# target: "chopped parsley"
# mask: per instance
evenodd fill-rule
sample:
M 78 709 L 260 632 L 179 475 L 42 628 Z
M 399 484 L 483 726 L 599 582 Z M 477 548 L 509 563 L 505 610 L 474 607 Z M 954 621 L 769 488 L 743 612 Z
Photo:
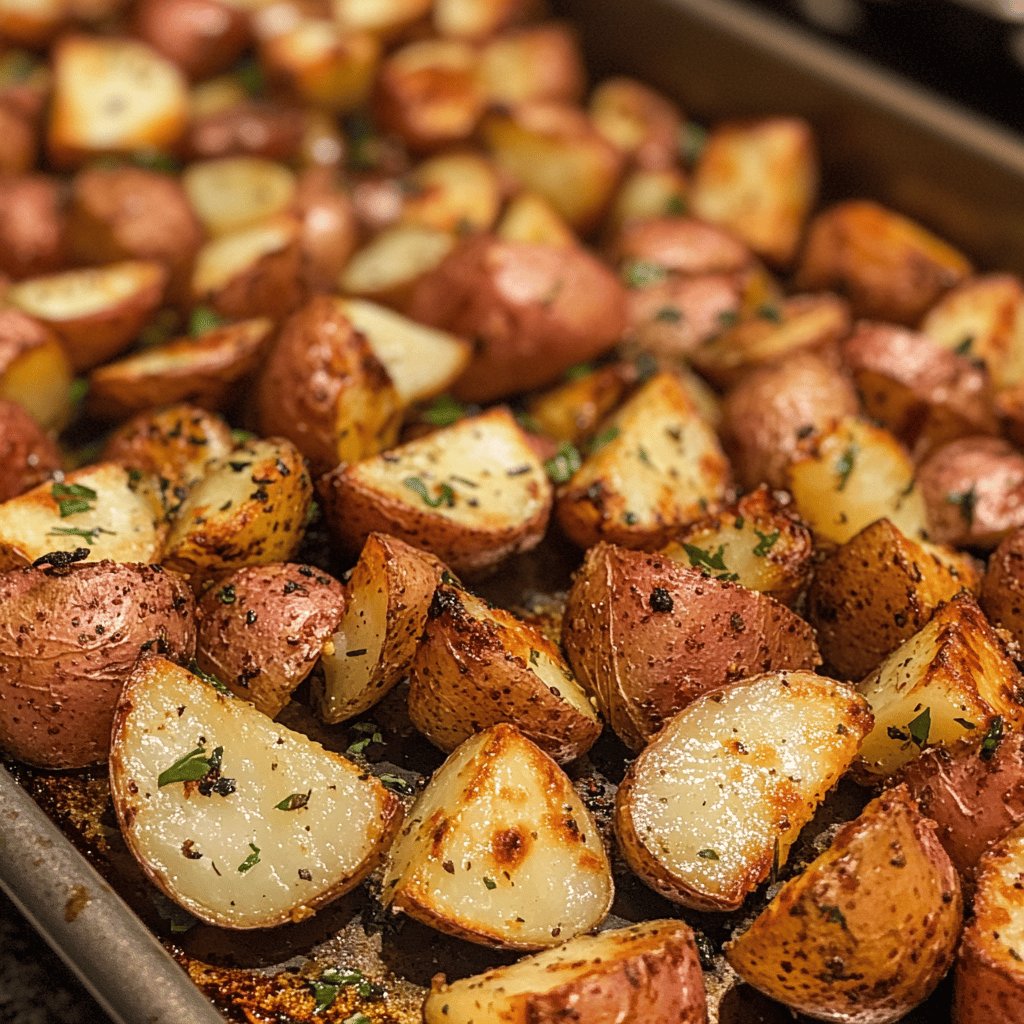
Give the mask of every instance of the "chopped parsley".
M 780 531 L 776 530 L 771 533 L 764 533 L 754 527 L 754 531 L 760 540 L 753 550 L 753 554 L 758 557 L 765 557 L 777 542 L 780 536 Z
M 667 216 L 684 216 L 688 211 L 686 202 L 682 196 L 678 194 L 671 194 L 665 202 L 664 213 Z
M 783 318 L 782 313 L 777 305 L 770 303 L 763 303 L 757 310 L 756 315 L 760 318 L 776 324 L 782 323 Z
M 909 722 L 907 727 L 910 739 L 919 749 L 923 749 L 927 742 L 930 731 L 931 721 L 930 708 L 925 708 L 913 719 Z
M 593 364 L 588 362 L 584 362 L 570 367 L 565 371 L 564 378 L 568 381 L 573 381 L 585 378 L 593 374 L 595 368 Z
M 986 761 L 991 760 L 998 748 L 1003 738 L 1003 720 L 1002 716 L 996 716 L 993 719 L 982 741 L 980 749 L 980 757 Z
M 179 782 L 198 781 L 204 778 L 209 772 L 211 768 L 211 758 L 207 756 L 205 748 L 200 746 L 187 753 L 180 758 L 158 776 L 158 788 Z
M 420 414 L 420 420 L 433 426 L 442 427 L 450 426 L 468 414 L 468 407 L 447 394 L 440 396 Z
M 246 873 L 257 864 L 260 862 L 260 849 L 252 842 L 248 844 L 251 851 L 237 868 L 238 873 Z
M 976 485 L 972 484 L 968 490 L 960 492 L 951 492 L 946 495 L 946 502 L 959 507 L 960 513 L 965 523 L 969 527 L 973 526 L 977 500 Z
M 554 456 L 545 461 L 544 466 L 550 480 L 556 484 L 563 484 L 569 481 L 582 465 L 582 460 L 579 450 L 572 444 L 564 441 Z
M 371 722 L 360 722 L 354 724 L 351 728 L 353 732 L 362 734 L 362 738 L 351 743 L 346 750 L 347 755 L 355 756 L 362 755 L 370 745 L 383 743 L 383 736 L 376 725 Z
M 590 452 L 594 453 L 600 450 L 616 439 L 620 433 L 620 429 L 616 426 L 612 426 L 600 432 L 591 440 L 590 447 Z
M 411 783 L 397 775 L 385 773 L 379 776 L 379 781 L 388 789 L 402 795 L 411 795 L 416 791 Z
M 689 122 L 680 129 L 679 142 L 680 155 L 685 163 L 692 166 L 700 158 L 707 143 L 708 133 L 706 129 L 694 122 Z
M 739 321 L 739 313 L 735 310 L 722 310 L 718 315 L 717 319 L 720 327 L 724 330 L 735 326 Z
M 98 496 L 95 490 L 80 484 L 68 484 L 61 482 L 54 482 L 51 487 L 51 496 L 57 502 L 61 518 L 66 518 L 76 514 L 93 510 Z
M 489 890 L 493 890 L 497 888 L 497 884 L 491 877 L 484 876 L 483 881 L 485 887 Z
M 156 149 L 144 149 L 132 153 L 131 162 L 139 168 L 168 174 L 173 174 L 180 170 L 180 164 L 174 157 L 167 153 Z
M 306 807 L 310 799 L 312 790 L 311 789 L 303 793 L 293 793 L 288 796 L 275 805 L 275 809 L 286 811 L 294 811 Z
M 438 492 L 436 496 L 432 496 L 423 480 L 418 477 L 408 477 L 403 482 L 404 486 L 418 495 L 426 505 L 432 508 L 438 508 L 442 506 L 450 508 L 454 506 L 455 493 L 449 484 L 445 483 L 438 484 Z
M 701 859 L 717 861 L 720 859 L 719 855 L 716 850 L 710 848 L 706 848 L 699 851 L 697 855 Z
M 640 260 L 631 260 L 622 267 L 622 277 L 629 288 L 634 289 L 645 288 L 660 283 L 667 278 L 667 269 L 662 265 L 648 261 Z
M 954 351 L 956 355 L 965 356 L 969 354 L 974 343 L 975 339 L 973 335 L 967 335 L 955 346 Z
M 835 905 L 823 905 L 818 908 L 822 914 L 826 922 L 840 925 L 844 929 L 848 926 L 844 915 L 839 907 Z
M 234 696 L 231 691 L 220 679 L 213 675 L 202 670 L 199 666 L 196 660 L 193 659 L 188 666 L 190 672 L 202 681 L 211 686 L 221 694 L 230 697 Z
M 224 325 L 227 321 L 209 306 L 199 305 L 192 310 L 189 319 L 188 332 L 191 337 L 195 338 Z
M 95 544 L 98 536 L 101 534 L 116 535 L 115 531 L 107 530 L 101 527 L 95 527 L 90 529 L 73 527 L 55 527 L 48 531 L 46 535 L 59 536 L 74 536 L 82 538 L 91 544 Z
M 729 572 L 724 560 L 724 544 L 719 546 L 715 553 L 711 554 L 709 550 L 687 543 L 683 543 L 683 547 L 689 559 L 691 566 L 695 567 Z
M 354 988 L 362 999 L 380 999 L 384 994 L 382 989 L 368 980 L 360 970 L 352 969 L 328 968 L 322 971 L 318 979 L 310 980 L 316 1002 L 314 1013 L 319 1013 L 331 1007 L 342 988 Z M 349 1016 L 348 1020 L 357 1023 L 359 1017 L 368 1022 L 368 1018 L 358 1013 L 355 1018 Z
M 835 464 L 835 469 L 839 482 L 836 490 L 841 492 L 846 488 L 851 474 L 854 468 L 856 458 L 859 450 L 857 445 L 851 444 L 844 451 Z

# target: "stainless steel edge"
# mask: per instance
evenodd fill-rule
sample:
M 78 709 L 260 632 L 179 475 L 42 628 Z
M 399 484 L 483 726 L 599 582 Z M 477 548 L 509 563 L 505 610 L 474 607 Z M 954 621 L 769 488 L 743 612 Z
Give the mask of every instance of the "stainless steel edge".
M 4 768 L 0 767 L 0 886 L 117 1024 L 224 1024 L 223 1018 L 140 920 L 82 856 Z

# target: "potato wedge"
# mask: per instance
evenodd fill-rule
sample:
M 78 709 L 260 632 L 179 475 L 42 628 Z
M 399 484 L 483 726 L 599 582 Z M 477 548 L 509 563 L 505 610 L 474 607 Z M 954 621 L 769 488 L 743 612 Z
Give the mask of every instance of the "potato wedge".
M 925 536 L 927 521 L 923 487 L 915 480 L 914 467 L 906 452 L 892 434 L 862 418 L 848 416 L 839 421 L 831 430 L 809 436 L 801 445 L 801 453 L 792 460 L 787 470 L 788 490 L 792 493 L 798 512 L 821 542 L 842 544 L 876 519 L 888 518 L 907 536 L 915 539 Z
M 665 96 L 638 80 L 622 77 L 604 79 L 591 93 L 588 109 L 590 117 L 598 131 L 617 148 L 628 156 L 633 166 L 651 170 L 662 170 L 676 167 L 679 149 L 679 139 L 683 124 L 682 114 L 676 105 Z
M 472 347 L 469 341 L 450 333 L 430 328 L 379 305 L 361 299 L 343 299 L 338 302 L 338 308 L 354 327 L 355 331 L 363 335 L 373 354 L 383 365 L 394 386 L 399 404 L 405 407 L 433 397 L 447 390 L 461 375 L 471 360 Z
M 919 467 L 917 481 L 926 506 L 929 534 L 938 542 L 984 549 L 994 548 L 1007 535 L 1024 524 L 1024 455 L 1002 438 L 971 436 L 952 441 L 934 450 Z
M 151 881 L 194 916 L 216 926 L 235 929 L 259 928 L 304 920 L 326 904 L 358 885 L 383 857 L 402 820 L 401 802 L 362 768 L 293 731 L 276 724 L 246 702 L 224 694 L 164 658 L 143 660 L 129 678 L 115 716 L 110 761 L 111 791 L 125 841 Z
M 90 374 L 86 408 L 95 417 L 107 420 L 119 420 L 138 412 L 176 402 L 191 403 L 210 410 L 228 410 L 235 405 L 245 384 L 254 374 L 266 350 L 272 329 L 272 323 L 263 317 L 211 329 L 197 337 L 182 337 L 155 347 L 143 349 L 95 369 Z
M 428 158 L 411 171 L 400 183 L 403 195 L 400 219 L 401 223 L 450 232 L 488 231 L 495 223 L 502 200 L 501 182 L 495 168 L 488 160 L 474 153 L 457 151 Z
M 302 540 L 313 489 L 301 454 L 289 441 L 279 438 L 249 440 L 230 455 L 212 464 L 203 479 L 193 488 L 177 510 L 170 529 L 163 561 L 167 566 L 199 579 L 251 565 L 261 565 L 289 560 Z
M 1009 631 L 1019 644 L 1024 644 L 1024 603 L 1021 598 L 1024 593 L 1024 529 L 1016 529 L 1002 541 L 990 557 L 982 583 L 979 601 L 986 615 L 993 624 Z
M 997 388 L 1009 387 L 1024 382 L 1024 286 L 1017 277 L 1007 274 L 993 274 L 968 279 L 944 295 L 928 312 L 920 324 L 920 330 L 935 342 L 958 353 L 983 362 Z
M 128 347 L 161 303 L 167 281 L 167 271 L 161 264 L 149 261 L 124 261 L 93 268 L 71 270 L 23 281 L 8 289 L 5 300 L 52 329 L 61 340 L 76 370 L 87 369 L 109 359 Z
M 189 165 L 182 175 L 181 182 L 193 209 L 209 236 L 217 237 L 257 225 L 261 222 L 291 211 L 296 200 L 297 182 L 295 175 L 281 163 L 255 157 L 236 156 L 195 162 Z
M 576 30 L 567 23 L 546 21 L 509 30 L 493 37 L 484 44 L 480 53 L 479 78 L 488 104 L 492 106 L 512 106 L 533 101 L 579 103 L 586 87 L 586 72 Z M 449 4 L 449 0 L 441 0 L 434 5 L 439 18 L 443 6 Z M 455 4 L 466 0 L 454 0 Z
M 504 242 L 537 244 L 570 249 L 578 246 L 579 240 L 572 229 L 545 198 L 531 192 L 519 192 L 508 204 L 494 231 L 497 238 Z
M 65 475 L 63 479 L 44 483 L 0 505 L 0 570 L 31 565 L 46 554 L 83 551 L 90 561 L 110 560 L 120 562 L 159 562 L 166 530 L 163 510 L 155 480 L 108 462 L 95 464 Z
M 406 827 L 391 850 L 383 884 L 384 903 L 437 929 L 475 943 L 509 949 L 530 950 L 556 946 L 599 925 L 609 911 L 613 894 L 612 874 L 597 826 L 566 776 L 555 763 L 512 726 L 503 723 L 473 737 L 456 750 L 435 774 L 408 814 Z
M 751 493 L 684 528 L 661 552 L 667 558 L 699 568 L 706 567 L 709 560 L 721 560 L 728 567 L 725 571 L 745 588 L 767 594 L 784 605 L 792 606 L 802 593 L 811 577 L 813 546 L 811 533 L 794 513 L 783 495 L 774 494 L 764 485 Z
M 0 502 L 5 502 L 41 483 L 62 466 L 60 453 L 55 442 L 23 408 L 16 403 L 0 399 Z
M 889 776 L 929 746 L 948 745 L 968 735 L 984 736 L 997 717 L 1007 724 L 1024 725 L 1024 681 L 1002 641 L 969 594 L 959 595 L 938 610 L 928 624 L 899 646 L 858 686 L 872 708 L 876 725 L 862 746 L 859 769 L 871 776 Z
M 369 457 L 396 443 L 401 422 L 399 393 L 385 368 L 356 324 L 347 316 L 345 307 L 332 296 L 316 296 L 286 321 L 263 368 L 258 387 L 259 420 L 262 433 L 288 437 L 310 462 L 315 472 L 325 473 L 341 463 Z
M 199 604 L 196 661 L 201 670 L 216 677 L 237 696 L 246 700 L 272 719 L 282 711 L 297 686 L 310 674 L 338 626 L 344 610 L 344 593 L 339 582 L 319 570 L 305 565 L 277 564 L 242 568 L 220 579 L 206 592 Z
M 1021 894 L 1021 877 L 1024 872 L 1024 829 L 1016 827 L 982 861 L 974 904 L 974 916 L 965 930 L 956 969 L 953 1010 L 954 1024 L 975 1024 L 998 1020 L 1007 1024 L 1020 1024 L 1024 1019 L 1024 968 L 1020 965 L 1024 957 L 1024 901 Z
M 486 146 L 499 168 L 522 187 L 543 196 L 575 230 L 584 233 L 596 227 L 609 203 L 622 172 L 623 160 L 622 153 L 604 137 L 585 114 L 571 106 L 544 101 L 517 104 L 509 111 L 494 111 L 484 118 L 480 130 Z
M 775 266 L 788 267 L 796 255 L 808 217 L 818 198 L 819 162 L 810 124 L 800 118 L 776 117 L 755 121 L 723 123 L 715 127 L 703 148 L 694 171 L 690 203 L 696 216 L 727 228 L 747 243 L 754 252 Z
M 569 367 L 604 354 L 617 342 L 625 325 L 625 293 L 611 272 L 584 249 L 501 241 L 489 235 L 479 235 L 460 242 L 433 271 L 425 275 L 416 286 L 407 312 L 412 318 L 462 337 L 474 339 L 474 358 L 456 386 L 457 396 L 469 401 L 486 402 L 552 383 Z
M 692 398 L 673 374 L 665 372 L 655 375 L 603 424 L 584 463 L 558 495 L 555 512 L 562 529 L 579 547 L 588 547 L 603 539 L 636 548 L 664 545 L 681 526 L 700 518 L 708 505 L 722 500 L 727 493 L 731 471 L 714 432 L 702 418 Z
M 858 316 L 912 325 L 951 288 L 971 275 L 971 266 L 965 256 L 915 222 L 874 202 L 858 200 L 839 203 L 818 214 L 811 222 L 797 269 L 797 287 L 807 290 L 836 290 L 847 298 Z
M 187 84 L 179 69 L 146 44 L 139 41 L 111 36 L 67 35 L 58 42 L 53 51 L 53 98 L 49 117 L 47 142 L 51 158 L 62 165 L 77 165 L 96 155 L 172 148 L 185 130 L 188 116 Z
M 221 0 L 142 0 L 134 5 L 133 29 L 138 36 L 175 65 L 190 79 L 206 79 L 228 70 L 241 56 L 251 39 L 249 18 L 240 6 Z
M 56 180 L 42 175 L 5 176 L 0 194 L 0 272 L 15 280 L 54 272 L 62 266 L 66 258 L 65 221 L 60 187 Z
M 781 361 L 754 369 L 727 392 L 722 404 L 722 438 L 741 486 L 750 489 L 763 482 L 774 488 L 785 489 L 789 483 L 788 467 L 799 451 L 801 439 L 811 435 L 828 432 L 836 422 L 859 411 L 859 402 L 852 384 L 826 356 L 809 351 L 801 351 Z
M 19 760 L 49 768 L 76 768 L 105 761 L 109 752 L 112 720 L 121 690 L 140 655 L 156 649 L 174 659 L 188 660 L 194 655 L 196 640 L 194 600 L 184 580 L 155 566 L 98 561 L 94 564 L 17 570 L 0 576 L 0 747 Z
M 931 993 L 951 965 L 962 922 L 962 898 L 957 874 L 934 835 L 933 825 L 921 816 L 903 787 L 885 793 L 869 804 L 859 818 L 840 829 L 832 843 L 800 876 L 788 882 L 748 929 L 726 946 L 727 960 L 747 982 L 791 1008 L 837 1024 L 886 1024 L 900 1020 Z
M 373 458 L 339 467 L 321 482 L 327 523 L 338 540 L 349 550 L 358 551 L 372 531 L 383 531 L 434 553 L 457 572 L 478 573 L 493 569 L 512 554 L 533 549 L 545 533 L 552 502 L 552 490 L 543 467 L 528 439 L 507 410 L 503 406 L 461 421 Z
M 55 430 L 62 428 L 72 416 L 71 388 L 72 368 L 63 346 L 55 333 L 46 325 L 15 308 L 0 308 L 0 399 L 14 402 L 26 410 L 44 429 Z
M 963 590 L 976 591 L 979 584 L 979 572 L 969 556 L 909 538 L 887 518 L 872 522 L 817 564 L 807 596 L 806 617 L 815 629 L 828 669 L 840 678 L 858 680 L 877 667 L 887 654 L 927 624 L 937 608 Z
M 776 865 L 785 864 L 791 845 L 824 796 L 848 768 L 872 722 L 865 699 L 843 684 L 801 670 L 760 675 L 704 695 L 673 718 L 633 763 L 619 789 L 616 802 L 616 833 L 625 859 L 644 882 L 670 900 L 694 909 L 735 910 Z
M 418 730 L 443 751 L 450 752 L 474 734 L 505 721 L 516 725 L 524 735 L 560 764 L 571 761 L 585 753 L 600 736 L 601 724 L 589 698 L 576 679 L 557 646 L 537 628 L 455 586 L 441 584 L 434 593 L 420 643 L 409 668 L 409 716 Z
M 1024 823 L 1024 733 L 1005 731 L 1001 717 L 983 734 L 975 732 L 950 745 L 932 747 L 907 764 L 897 777 L 911 792 L 923 814 L 937 824 L 936 835 L 966 884 L 973 883 L 982 855 L 1012 829 Z
M 627 362 L 614 362 L 578 376 L 574 374 L 565 382 L 529 400 L 525 406 L 531 420 L 541 432 L 557 441 L 578 445 L 595 433 L 599 425 L 623 400 L 634 383 L 637 376 L 635 368 Z
M 700 554 L 704 564 L 701 570 L 685 567 L 665 557 L 634 552 L 602 543 L 589 550 L 569 594 L 562 626 L 562 640 L 571 666 L 617 735 L 632 749 L 641 749 L 669 718 L 707 692 L 762 670 L 815 668 L 820 661 L 812 630 L 793 613 L 770 598 L 711 575 L 706 563 L 718 564 L 722 552 Z
M 645 1024 L 706 1024 L 706 996 L 698 952 L 690 927 L 679 920 L 655 920 L 590 936 L 580 936 L 553 950 L 527 957 L 520 962 L 448 984 L 443 975 L 435 976 L 423 1010 L 426 1024 L 471 1024 L 475 1021 L 487 1021 L 491 1024 L 553 1024 L 568 1013 L 589 1024 L 615 1024 L 622 1021 L 641 1021 Z
M 322 673 L 312 683 L 313 704 L 320 718 L 327 724 L 337 724 L 368 710 L 405 678 L 422 635 L 435 589 L 446 571 L 444 565 L 432 555 L 385 534 L 371 532 L 345 586 L 345 610 L 339 624 L 321 658 Z

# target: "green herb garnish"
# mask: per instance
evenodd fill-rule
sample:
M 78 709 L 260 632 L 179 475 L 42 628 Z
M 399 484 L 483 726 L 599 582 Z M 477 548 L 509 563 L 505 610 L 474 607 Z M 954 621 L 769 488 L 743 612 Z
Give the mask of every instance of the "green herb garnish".
M 691 566 L 716 570 L 729 571 L 724 561 L 724 545 L 720 545 L 715 553 L 711 554 L 708 550 L 683 542 L 683 547 L 689 559 Z
M 493 890 L 497 888 L 497 883 L 491 878 L 485 876 L 483 879 L 483 883 L 488 890 Z
M 61 517 L 66 518 L 72 515 L 93 510 L 98 496 L 96 491 L 83 485 L 54 482 L 51 487 L 51 495 L 58 504 Z
M 839 480 L 837 490 L 842 492 L 847 485 L 851 474 L 854 468 L 856 458 L 859 450 L 857 445 L 851 444 L 843 453 L 837 461 L 835 465 L 835 470 Z
M 662 265 L 648 261 L 640 260 L 633 260 L 626 263 L 622 269 L 622 277 L 629 288 L 636 289 L 645 288 L 660 283 L 667 278 L 667 269 Z
M 927 744 L 931 723 L 930 708 L 926 707 L 922 712 L 909 722 L 907 727 L 911 741 L 921 750 Z
M 254 844 L 250 842 L 249 847 L 252 852 L 249 854 L 237 868 L 238 873 L 246 873 L 257 864 L 260 862 L 260 849 Z
M 764 533 L 755 528 L 754 531 L 759 537 L 759 541 L 757 545 L 753 550 L 753 554 L 757 557 L 765 557 L 777 542 L 780 536 L 780 531 L 776 530 L 771 533 Z
M 616 439 L 620 433 L 620 428 L 616 426 L 612 426 L 602 431 L 593 437 L 590 443 L 590 453 L 592 454 L 600 450 Z
M 99 534 L 117 535 L 115 531 L 107 530 L 101 527 L 90 528 L 62 527 L 55 527 L 48 531 L 46 535 L 61 536 L 74 536 L 82 538 L 91 544 L 95 544 Z
M 468 407 L 449 395 L 441 395 L 433 401 L 433 403 L 420 414 L 421 421 L 433 426 L 442 427 L 450 426 L 468 414 Z
M 412 795 L 415 791 L 413 785 L 399 776 L 392 774 L 383 774 L 379 776 L 379 781 L 388 789 L 403 795 Z
M 570 367 L 565 372 L 564 377 L 566 381 L 574 381 L 585 378 L 593 374 L 595 368 L 593 364 L 588 362 L 584 362 Z
M 454 506 L 455 491 L 446 483 L 441 483 L 438 487 L 438 492 L 436 496 L 432 496 L 423 480 L 418 477 L 408 477 L 403 482 L 404 486 L 418 495 L 426 505 L 432 508 L 437 508 L 444 506 L 449 508 Z
M 283 811 L 294 811 L 306 807 L 311 796 L 311 789 L 303 793 L 293 793 L 275 805 L 275 808 Z
M 195 338 L 226 324 L 227 320 L 210 307 L 201 305 L 196 307 L 191 311 L 188 330 L 191 337 Z
M 975 340 L 974 335 L 967 335 L 962 340 L 954 349 L 955 354 L 962 356 L 965 356 L 969 354 Z
M 707 130 L 695 122 L 689 122 L 681 128 L 679 138 L 679 147 L 680 155 L 685 163 L 691 166 L 697 162 L 707 144 L 708 134 Z
M 563 442 L 554 456 L 544 461 L 545 469 L 550 480 L 556 484 L 563 484 L 569 481 L 582 465 L 582 460 L 579 450 L 572 444 L 568 442 Z
M 704 859 L 718 861 L 720 858 L 716 850 L 709 848 L 698 851 L 698 857 Z
M 158 776 L 158 788 L 180 782 L 199 781 L 210 771 L 211 765 L 210 759 L 206 754 L 205 748 L 201 746 L 184 755 Z
M 1003 737 L 1003 718 L 997 715 L 992 721 L 982 741 L 980 749 L 980 755 L 982 759 L 988 761 L 993 757 L 1001 742 Z
M 679 323 L 683 318 L 683 312 L 674 306 L 664 306 L 657 311 L 654 317 L 655 321 L 666 323 Z

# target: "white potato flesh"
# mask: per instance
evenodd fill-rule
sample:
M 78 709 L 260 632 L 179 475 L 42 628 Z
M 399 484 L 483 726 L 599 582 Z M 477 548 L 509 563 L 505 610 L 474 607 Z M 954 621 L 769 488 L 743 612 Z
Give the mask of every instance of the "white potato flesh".
M 60 429 L 66 424 L 71 414 L 70 388 L 73 377 L 71 365 L 62 345 L 52 336 L 39 344 L 25 348 L 0 369 L 0 400 L 8 400 L 19 404 L 45 429 Z
M 1001 640 L 972 598 L 960 596 L 939 609 L 928 624 L 898 647 L 858 686 L 871 706 L 876 724 L 860 750 L 863 770 L 874 775 L 889 776 L 930 746 L 951 744 L 965 737 L 981 738 L 997 717 L 1008 723 L 1024 723 L 1024 708 L 1017 695 L 1024 692 L 1024 681 Z
M 178 68 L 142 42 L 123 38 L 92 36 L 72 36 L 59 43 L 54 56 L 54 90 L 49 129 L 50 143 L 56 153 L 82 154 L 132 151 L 165 147 L 174 143 L 185 127 L 188 114 L 187 83 Z
M 407 825 L 391 850 L 382 896 L 386 903 L 438 929 L 481 944 L 513 949 L 538 949 L 554 946 L 597 926 L 607 914 L 614 893 L 610 867 L 596 825 L 569 780 L 555 763 L 513 727 L 501 724 L 466 741 L 442 764 L 410 812 Z
M 511 199 L 495 230 L 497 237 L 508 242 L 520 242 L 570 248 L 580 244 L 573 230 L 547 200 L 535 193 L 523 192 Z
M 381 232 L 354 254 L 342 273 L 339 283 L 340 290 L 347 294 L 372 297 L 389 293 L 409 286 L 421 276 L 436 267 L 454 246 L 456 238 L 450 233 L 414 225 L 399 225 Z
M 202 921 L 228 928 L 256 928 L 305 919 L 324 904 L 354 887 L 378 862 L 401 820 L 400 802 L 361 767 L 271 720 L 245 701 L 229 696 L 164 658 L 141 661 L 127 683 L 115 719 L 110 764 L 111 788 L 125 840 L 149 877 L 170 897 Z M 202 780 L 167 781 L 182 776 L 181 760 L 193 751 L 195 764 L 221 751 L 219 773 L 205 775 L 213 790 L 204 796 Z M 234 781 L 222 789 L 217 784 L 225 778 Z
M 154 482 L 116 463 L 99 463 L 64 476 L 62 481 L 47 482 L 0 505 L 0 567 L 7 568 L 28 564 L 45 554 L 87 548 L 90 562 L 105 559 L 120 562 L 152 563 L 159 560 L 165 531 L 162 506 Z
M 164 280 L 164 273 L 158 264 L 142 261 L 125 261 L 104 266 L 72 270 L 24 281 L 10 288 L 6 294 L 6 300 L 32 316 L 58 327 L 63 321 L 73 321 L 106 313 L 116 313 L 120 307 L 131 305 L 138 296 L 147 294 Z
M 204 245 L 197 256 L 192 279 L 193 293 L 200 296 L 215 292 L 258 264 L 262 258 L 281 252 L 297 241 L 299 230 L 298 222 L 286 215 L 280 215 L 263 222 L 211 240 Z
M 887 518 L 905 535 L 916 540 L 926 535 L 926 513 L 923 495 L 915 484 L 914 466 L 908 454 L 891 433 L 858 417 L 846 417 L 831 431 L 817 438 L 808 453 L 798 457 L 789 468 L 789 487 L 800 515 L 820 539 L 842 544 L 877 519 Z
M 237 231 L 289 210 L 295 199 L 296 177 L 287 167 L 269 160 L 253 157 L 227 157 L 192 163 L 183 173 L 181 181 L 193 209 L 209 235 L 218 236 Z
M 774 862 L 784 864 L 792 844 L 825 795 L 849 767 L 872 723 L 867 704 L 851 687 L 806 671 L 769 673 L 704 695 L 674 717 L 635 761 L 618 795 L 616 826 L 621 847 L 636 872 L 658 892 L 684 905 L 709 910 L 735 909 L 769 873 Z
M 364 334 L 373 352 L 384 365 L 397 390 L 401 403 L 406 406 L 434 396 L 446 390 L 461 374 L 470 360 L 472 349 L 468 341 L 455 335 L 419 324 L 389 309 L 368 301 L 356 299 L 343 299 L 339 304 L 357 330 Z
M 401 222 L 444 231 L 463 232 L 471 230 L 487 230 L 493 225 L 502 202 L 501 184 L 493 165 L 483 158 L 471 153 L 451 153 L 430 158 L 416 167 L 406 179 L 407 192 L 402 207 Z

